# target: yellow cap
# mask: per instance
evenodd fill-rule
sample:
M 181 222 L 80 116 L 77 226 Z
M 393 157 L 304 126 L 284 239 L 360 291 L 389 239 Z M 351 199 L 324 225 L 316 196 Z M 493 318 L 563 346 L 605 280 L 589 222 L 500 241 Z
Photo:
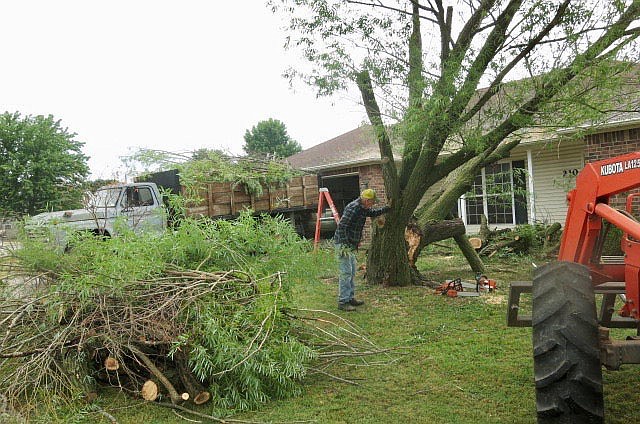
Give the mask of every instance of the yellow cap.
M 374 190 L 372 189 L 366 189 L 361 192 L 361 197 L 362 199 L 375 200 L 376 198 L 376 194 Z

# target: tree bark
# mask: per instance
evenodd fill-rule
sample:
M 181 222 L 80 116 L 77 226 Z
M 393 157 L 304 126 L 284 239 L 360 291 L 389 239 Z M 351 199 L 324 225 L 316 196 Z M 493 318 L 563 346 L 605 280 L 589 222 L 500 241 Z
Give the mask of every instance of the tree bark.
M 486 245 L 490 237 L 491 232 L 488 226 L 488 222 L 487 218 L 484 214 L 482 215 L 481 216 L 481 220 L 480 227 L 478 235 L 481 240 L 483 245 Z
M 485 271 L 483 263 L 475 249 L 471 244 L 465 234 L 460 235 L 454 235 L 453 237 L 474 272 L 479 273 L 484 273 Z
M 405 234 L 406 222 L 399 222 L 397 214 L 393 210 L 388 214 L 384 227 L 380 227 L 374 226 L 372 242 L 367 257 L 366 277 L 367 281 L 373 284 L 381 284 L 391 286 L 405 286 L 413 283 L 415 276 L 409 263 L 407 251 L 407 244 L 405 240 Z

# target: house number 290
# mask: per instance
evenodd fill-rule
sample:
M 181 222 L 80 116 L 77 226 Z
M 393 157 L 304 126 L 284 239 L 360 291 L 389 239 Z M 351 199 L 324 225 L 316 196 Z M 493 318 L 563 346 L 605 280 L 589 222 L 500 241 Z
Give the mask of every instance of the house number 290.
M 569 177 L 574 176 L 575 178 L 579 172 L 579 170 L 575 168 L 573 169 L 563 169 L 563 177 Z

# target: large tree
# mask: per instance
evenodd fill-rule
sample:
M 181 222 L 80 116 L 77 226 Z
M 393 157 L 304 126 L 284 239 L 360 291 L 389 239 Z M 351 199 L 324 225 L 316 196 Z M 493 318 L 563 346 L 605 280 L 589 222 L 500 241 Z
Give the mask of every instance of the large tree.
M 439 0 L 271 0 L 271 8 L 291 16 L 287 47 L 299 49 L 310 64 L 288 71 L 290 77 L 298 76 L 317 87 L 319 94 L 331 94 L 338 90 L 357 86 L 379 147 L 386 192 L 393 207 L 387 216 L 386 225 L 375 232 L 367 262 L 367 279 L 397 286 L 407 284 L 416 278 L 408 262 L 404 236 L 405 225 L 416 216 L 421 225 L 445 218 L 459 196 L 471 188 L 474 176 L 484 167 L 506 156 L 535 127 L 541 130 L 575 126 L 578 122 L 595 121 L 612 105 L 616 97 L 605 95 L 614 91 L 629 66 L 628 61 L 638 61 L 636 48 L 637 20 L 640 15 L 640 0 L 460 0 L 449 6 Z M 428 189 L 447 179 L 446 183 L 427 201 L 421 203 Z M 401 161 L 394 157 L 392 141 L 400 143 Z
M 75 139 L 76 134 L 70 132 L 51 116 L 21 116 L 19 112 L 12 113 L 6 112 L 0 116 L 0 212 L 19 215 L 32 214 L 47 210 L 75 207 L 80 206 L 83 190 L 83 183 L 89 171 L 86 157 L 81 150 L 83 144 Z
M 244 137 L 245 143 L 243 148 L 248 155 L 274 155 L 280 158 L 285 158 L 301 151 L 302 149 L 300 144 L 289 136 L 285 124 L 276 119 L 269 118 L 268 120 L 261 121 L 250 130 L 246 130 Z

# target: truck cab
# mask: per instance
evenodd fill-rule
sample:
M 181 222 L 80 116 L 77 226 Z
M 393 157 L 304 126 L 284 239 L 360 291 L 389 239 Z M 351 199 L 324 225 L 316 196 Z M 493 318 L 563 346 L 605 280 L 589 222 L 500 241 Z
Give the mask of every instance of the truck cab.
M 85 208 L 81 209 L 50 212 L 43 213 L 33 216 L 25 225 L 28 236 L 45 235 L 51 242 L 62 247 L 67 247 L 69 237 L 72 233 L 82 231 L 108 237 L 117 235 L 121 224 L 136 232 L 142 232 L 163 233 L 166 228 L 166 214 L 158 187 L 153 183 L 146 182 L 140 183 L 123 184 L 100 187 L 95 193 L 89 193 L 85 199 Z

